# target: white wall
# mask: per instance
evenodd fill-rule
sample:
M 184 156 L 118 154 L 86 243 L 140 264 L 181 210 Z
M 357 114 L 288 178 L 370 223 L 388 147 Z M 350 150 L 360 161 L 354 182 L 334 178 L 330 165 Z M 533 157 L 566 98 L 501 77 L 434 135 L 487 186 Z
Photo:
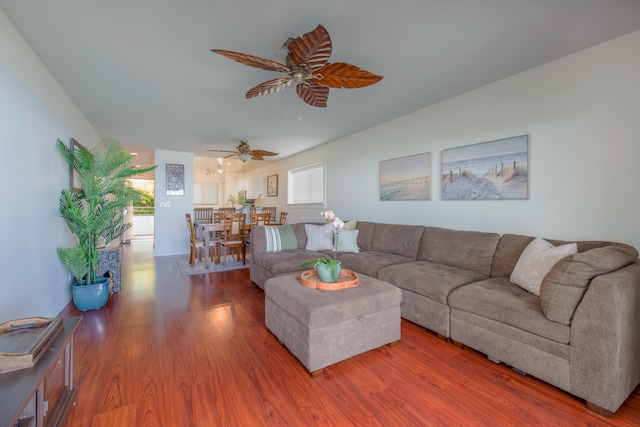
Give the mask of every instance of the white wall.
M 57 137 L 66 142 L 72 137 L 87 145 L 93 145 L 98 139 L 98 135 L 2 12 L 0 11 L 0 138 L 2 142 L 3 157 L 0 180 L 3 184 L 3 203 L 0 225 L 0 246 L 2 255 L 0 259 L 0 322 L 18 318 L 37 316 L 56 316 L 72 298 L 68 274 L 56 255 L 56 247 L 73 245 L 72 237 L 58 213 L 58 193 L 69 185 L 69 170 L 54 148 Z
M 155 171 L 155 204 L 154 227 L 155 234 L 154 239 L 154 255 L 159 256 L 183 254 L 189 254 L 190 240 L 186 223 L 185 213 L 193 213 L 193 187 L 194 179 L 193 154 L 189 153 L 161 150 L 155 150 L 155 164 L 159 166 Z M 166 196 L 166 163 L 175 164 L 183 164 L 185 172 L 185 196 Z
M 640 249 L 640 232 L 637 218 L 640 211 L 640 192 L 636 175 L 640 158 L 640 35 L 639 31 L 528 71 L 282 161 L 265 167 L 260 171 L 265 175 L 279 173 L 279 205 L 286 203 L 287 169 L 327 159 L 327 207 L 342 217 L 383 222 L 432 225 L 450 228 L 525 234 L 566 240 L 597 239 L 626 242 Z M 518 201 L 440 201 L 441 150 L 514 136 L 530 134 L 530 199 Z M 425 152 L 433 153 L 432 201 L 380 202 L 378 192 L 378 169 L 380 161 Z M 305 206 L 302 210 L 289 205 L 290 221 L 318 220 L 322 206 Z

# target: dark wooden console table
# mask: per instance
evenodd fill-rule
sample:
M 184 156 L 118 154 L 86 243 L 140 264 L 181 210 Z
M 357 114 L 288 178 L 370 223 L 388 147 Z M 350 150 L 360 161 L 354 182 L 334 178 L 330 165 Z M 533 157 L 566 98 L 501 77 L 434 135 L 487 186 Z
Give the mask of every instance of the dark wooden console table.
M 82 317 L 63 318 L 63 329 L 59 332 L 46 352 L 33 367 L 0 374 L 0 427 L 24 427 L 28 426 L 39 427 L 51 427 L 63 425 L 72 406 L 76 401 L 78 388 L 73 385 L 73 335 Z

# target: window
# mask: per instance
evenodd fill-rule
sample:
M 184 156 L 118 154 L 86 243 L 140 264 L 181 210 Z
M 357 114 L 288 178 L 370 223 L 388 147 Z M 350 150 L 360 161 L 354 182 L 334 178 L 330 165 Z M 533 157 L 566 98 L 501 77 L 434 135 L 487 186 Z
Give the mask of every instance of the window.
M 193 204 L 218 204 L 218 184 L 194 183 L 193 189 L 194 193 L 194 199 Z
M 288 173 L 288 204 L 294 204 L 319 203 L 324 203 L 325 187 L 325 171 L 324 162 L 315 164 L 291 170 Z

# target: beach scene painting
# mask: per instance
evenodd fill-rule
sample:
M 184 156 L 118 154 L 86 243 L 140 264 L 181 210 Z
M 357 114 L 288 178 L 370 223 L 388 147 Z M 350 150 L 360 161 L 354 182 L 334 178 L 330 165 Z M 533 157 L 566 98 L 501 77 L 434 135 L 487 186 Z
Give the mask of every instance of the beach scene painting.
M 442 152 L 442 200 L 478 200 L 501 199 L 528 199 L 528 164 L 529 154 L 528 134 L 514 137 L 444 150 Z
M 379 189 L 381 201 L 416 200 L 431 200 L 431 153 L 423 153 L 415 155 L 399 158 L 381 161 L 379 168 L 379 172 L 380 184 Z

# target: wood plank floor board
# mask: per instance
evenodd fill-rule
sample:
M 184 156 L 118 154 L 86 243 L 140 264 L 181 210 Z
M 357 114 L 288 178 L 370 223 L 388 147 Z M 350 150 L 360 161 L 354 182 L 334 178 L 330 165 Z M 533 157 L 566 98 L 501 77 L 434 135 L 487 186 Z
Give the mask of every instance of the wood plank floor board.
M 81 387 L 77 403 L 71 413 L 65 427 L 178 426 L 475 426 L 640 426 L 640 391 L 636 390 L 610 420 L 586 409 L 584 402 L 531 376 L 522 376 L 503 364 L 495 364 L 473 349 L 462 349 L 437 338 L 432 332 L 405 320 L 401 322 L 402 339 L 396 347 L 384 346 L 327 367 L 321 376 L 313 379 L 300 363 L 264 325 L 264 293 L 250 281 L 247 269 L 197 276 L 181 276 L 175 257 L 153 258 L 151 242 L 134 241 L 124 249 L 121 292 L 112 296 L 105 308 L 80 314 L 71 303 L 60 316 L 84 315 L 75 338 L 75 383 Z

